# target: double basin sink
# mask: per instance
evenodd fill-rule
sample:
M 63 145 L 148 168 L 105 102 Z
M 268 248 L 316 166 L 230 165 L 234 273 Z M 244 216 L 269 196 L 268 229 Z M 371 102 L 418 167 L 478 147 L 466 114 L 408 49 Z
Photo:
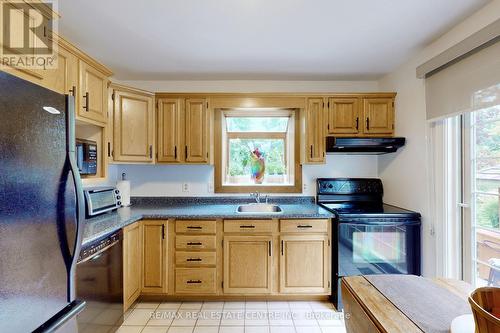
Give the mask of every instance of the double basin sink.
M 278 214 L 282 213 L 282 210 L 280 206 L 272 204 L 262 203 L 254 203 L 250 204 L 247 204 L 238 206 L 237 211 L 237 213 L 246 214 Z

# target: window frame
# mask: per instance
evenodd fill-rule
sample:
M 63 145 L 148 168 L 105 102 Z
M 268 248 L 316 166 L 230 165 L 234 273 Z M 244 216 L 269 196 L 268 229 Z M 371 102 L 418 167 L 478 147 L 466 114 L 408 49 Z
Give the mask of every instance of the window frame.
M 214 109 L 214 116 L 215 120 L 214 129 L 215 138 L 214 147 L 215 145 L 214 178 L 215 181 L 214 188 L 215 193 L 248 193 L 252 192 L 283 193 L 298 193 L 302 192 L 302 172 L 300 160 L 300 126 L 299 121 L 300 109 L 279 108 L 273 109 L 259 108 L 237 109 L 229 109 L 221 108 L 219 109 Z M 250 139 L 260 138 L 265 139 L 285 139 L 285 161 L 289 176 L 293 171 L 293 184 L 285 185 L 248 185 L 242 184 L 230 185 L 224 184 L 225 171 L 228 166 L 229 160 L 226 155 L 228 152 L 229 140 L 233 138 Z M 286 132 L 227 132 L 225 119 L 229 116 L 232 117 L 266 117 L 270 116 L 283 117 L 283 116 L 290 117 Z M 293 148 L 290 146 L 293 139 Z M 293 160 L 289 160 L 289 156 L 291 159 L 293 155 Z

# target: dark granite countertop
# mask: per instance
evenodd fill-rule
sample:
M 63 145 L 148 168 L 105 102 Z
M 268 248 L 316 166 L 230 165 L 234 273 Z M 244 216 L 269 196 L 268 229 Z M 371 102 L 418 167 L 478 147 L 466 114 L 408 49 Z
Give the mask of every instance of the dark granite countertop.
M 278 203 L 284 212 L 277 214 L 244 214 L 236 212 L 238 205 L 251 202 L 248 197 L 244 198 L 237 197 L 181 198 L 132 198 L 132 206 L 121 208 L 116 211 L 85 220 L 83 236 L 83 246 L 87 245 L 128 225 L 142 219 L 166 219 L 170 218 L 185 219 L 233 218 L 244 219 L 262 219 L 275 218 L 282 219 L 305 218 L 330 218 L 335 217 L 332 213 L 315 204 L 313 197 L 283 197 L 270 199 L 269 203 Z

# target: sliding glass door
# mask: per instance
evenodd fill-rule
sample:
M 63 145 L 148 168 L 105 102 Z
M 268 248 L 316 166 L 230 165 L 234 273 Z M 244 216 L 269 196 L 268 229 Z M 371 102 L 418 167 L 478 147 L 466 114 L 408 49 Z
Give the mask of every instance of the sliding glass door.
M 462 148 L 463 154 L 463 202 L 458 205 L 463 207 L 464 228 L 463 237 L 463 268 L 464 279 L 473 283 L 476 287 L 488 285 L 500 286 L 500 227 L 499 222 L 500 178 L 500 83 L 475 93 L 473 97 L 474 111 L 463 116 Z

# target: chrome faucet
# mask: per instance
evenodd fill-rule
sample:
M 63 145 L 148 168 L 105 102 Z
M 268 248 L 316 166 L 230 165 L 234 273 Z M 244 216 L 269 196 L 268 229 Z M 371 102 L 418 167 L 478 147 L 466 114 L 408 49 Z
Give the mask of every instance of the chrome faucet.
M 256 193 L 250 193 L 250 196 L 254 198 L 256 201 L 256 203 L 260 203 L 260 200 L 261 196 L 259 192 L 254 192 Z

